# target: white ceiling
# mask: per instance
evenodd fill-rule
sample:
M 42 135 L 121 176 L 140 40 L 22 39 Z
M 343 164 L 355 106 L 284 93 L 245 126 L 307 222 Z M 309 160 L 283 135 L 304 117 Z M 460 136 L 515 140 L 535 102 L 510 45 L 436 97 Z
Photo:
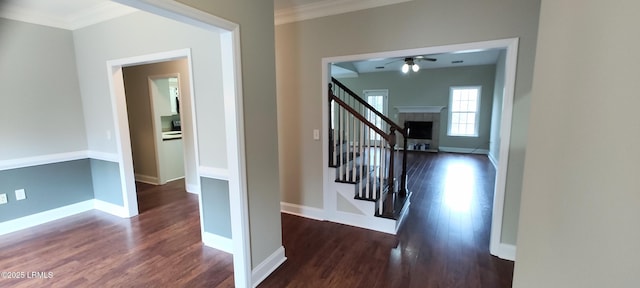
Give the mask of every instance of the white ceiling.
M 407 55 L 403 57 L 379 59 L 373 59 L 360 61 L 333 63 L 338 68 L 332 68 L 332 74 L 337 77 L 354 77 L 358 74 L 365 73 L 396 71 L 401 71 L 401 68 L 404 63 L 404 57 L 410 57 L 423 56 L 427 58 L 433 58 L 437 60 L 433 62 L 424 60 L 417 60 L 413 61 L 423 69 L 430 69 L 469 66 L 496 64 L 500 51 L 499 49 L 493 49 L 491 50 L 479 51 L 460 53 L 450 53 L 427 55 Z
M 115 18 L 137 11 L 136 9 L 108 0 L 0 0 L 0 17 L 71 30 L 77 29 Z M 295 21 L 365 9 L 409 1 L 412 0 L 274 0 L 275 14 L 278 18 L 278 11 L 289 13 L 288 20 Z M 447 67 L 495 64 L 499 54 L 497 50 L 488 51 L 465 53 L 453 53 L 423 56 L 439 59 L 435 62 L 421 61 L 415 61 L 422 69 L 429 69 Z M 338 63 L 335 71 L 348 74 L 393 71 L 400 71 L 404 57 Z M 405 57 L 414 57 L 419 55 L 406 55 Z M 452 61 L 464 61 L 461 63 L 452 63 Z
M 136 9 L 107 0 L 0 0 L 0 17 L 64 29 L 73 30 L 125 15 L 137 11 Z

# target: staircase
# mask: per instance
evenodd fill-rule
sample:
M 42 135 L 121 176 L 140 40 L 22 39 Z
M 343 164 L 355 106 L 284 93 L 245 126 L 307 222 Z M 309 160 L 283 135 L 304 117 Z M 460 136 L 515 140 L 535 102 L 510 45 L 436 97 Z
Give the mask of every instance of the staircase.
M 407 188 L 407 154 L 407 131 L 377 110 L 333 77 L 328 90 L 329 119 L 328 148 L 329 161 L 328 165 L 335 170 L 335 183 L 339 194 L 348 199 L 349 203 L 368 216 L 394 220 L 396 230 L 408 209 L 410 194 Z M 398 142 L 402 143 L 402 151 L 396 146 Z M 378 230 L 389 232 L 385 229 L 371 228 Z

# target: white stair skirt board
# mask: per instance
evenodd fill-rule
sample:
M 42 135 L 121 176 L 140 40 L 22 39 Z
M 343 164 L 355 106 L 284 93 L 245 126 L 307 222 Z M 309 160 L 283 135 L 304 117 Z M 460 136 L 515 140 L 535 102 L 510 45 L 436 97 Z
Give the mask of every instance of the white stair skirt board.
M 325 220 L 325 211 L 322 209 L 295 204 L 283 202 L 281 202 L 281 212 L 302 217 L 321 221 Z
M 257 287 L 265 279 L 276 269 L 283 263 L 286 261 L 284 246 L 280 246 L 278 249 L 258 265 L 252 270 L 252 283 L 253 287 Z
M 100 200 L 95 199 L 94 202 L 94 209 L 102 211 L 109 214 L 123 218 L 129 218 L 131 217 L 128 212 L 128 210 L 124 207 Z
M 223 251 L 228 253 L 233 254 L 233 243 L 232 239 L 224 237 L 208 232 L 204 232 L 202 236 L 202 240 L 204 245 L 215 249 Z
M 77 203 L 34 214 L 0 223 L 0 235 L 4 235 L 10 233 L 29 228 L 42 224 L 70 216 L 84 212 L 94 210 L 94 200 L 89 200 Z
M 135 174 L 135 181 L 153 185 L 160 185 L 160 182 L 158 177 L 151 176 L 147 175 L 139 174 Z
M 371 201 L 359 200 L 354 198 L 354 185 L 348 184 L 336 183 L 335 189 L 337 193 L 345 199 L 352 205 L 358 209 L 363 215 L 374 215 L 376 207 L 375 202 Z M 347 186 L 348 188 L 344 190 L 342 186 Z M 345 212 L 344 210 L 340 212 Z
M 366 215 L 359 215 L 345 212 L 337 211 L 334 216 L 330 221 L 342 224 L 358 227 L 390 234 L 395 235 L 396 231 L 397 222 L 396 220 L 379 217 L 374 216 L 372 211 L 370 216 Z

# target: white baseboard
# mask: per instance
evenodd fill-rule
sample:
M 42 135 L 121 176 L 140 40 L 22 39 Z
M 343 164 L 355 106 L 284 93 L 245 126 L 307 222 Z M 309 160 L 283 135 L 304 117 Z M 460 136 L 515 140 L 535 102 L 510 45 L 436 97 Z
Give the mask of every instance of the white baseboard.
M 268 257 L 258 265 L 252 270 L 252 279 L 253 287 L 256 287 L 284 262 L 286 261 L 285 253 L 285 249 L 281 246 Z
M 200 186 L 196 184 L 187 184 L 189 183 L 185 184 L 186 188 L 186 191 L 189 193 L 195 194 L 199 194 L 201 193 Z
M 88 200 L 81 202 L 49 210 L 23 217 L 7 221 L 0 223 L 0 235 L 4 235 L 10 233 L 29 228 L 49 222 L 71 216 L 80 213 L 92 210 L 94 209 L 94 200 Z
M 135 181 L 153 185 L 160 185 L 160 182 L 158 177 L 150 176 L 148 175 L 138 174 L 137 173 L 133 176 L 135 177 Z
M 204 232 L 202 235 L 202 240 L 204 245 L 215 249 L 223 251 L 228 253 L 233 254 L 233 243 L 232 239 L 224 237 L 208 232 Z
M 125 207 L 117 205 L 100 200 L 94 199 L 94 209 L 102 211 L 109 214 L 123 218 L 130 218 L 128 211 Z
M 438 151 L 445 152 L 457 153 L 474 154 L 482 154 L 486 155 L 490 152 L 486 149 L 463 148 L 455 147 L 446 147 L 440 146 Z
M 514 245 L 503 243 L 499 243 L 496 249 L 492 251 L 490 251 L 491 254 L 502 259 L 511 261 L 515 261 L 516 257 L 516 246 Z
M 495 160 L 495 157 L 490 153 L 487 154 L 490 161 L 493 165 L 496 170 L 498 166 L 498 162 L 496 158 Z
M 281 202 L 281 212 L 298 216 L 322 221 L 325 220 L 325 213 L 323 209 L 322 209 L 295 204 L 283 202 Z

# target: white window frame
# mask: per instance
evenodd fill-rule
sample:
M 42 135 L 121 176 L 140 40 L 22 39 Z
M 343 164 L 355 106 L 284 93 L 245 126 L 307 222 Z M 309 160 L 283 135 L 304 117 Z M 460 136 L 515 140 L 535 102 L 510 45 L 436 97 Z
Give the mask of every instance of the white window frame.
M 451 86 L 449 96 L 448 119 L 447 135 L 454 137 L 479 137 L 479 125 L 481 109 L 482 90 L 482 86 Z M 453 134 L 451 130 L 452 127 L 453 113 L 455 113 L 453 110 L 453 97 L 454 91 L 459 90 L 464 90 L 466 89 L 475 89 L 478 91 L 477 106 L 475 111 L 474 134 Z

